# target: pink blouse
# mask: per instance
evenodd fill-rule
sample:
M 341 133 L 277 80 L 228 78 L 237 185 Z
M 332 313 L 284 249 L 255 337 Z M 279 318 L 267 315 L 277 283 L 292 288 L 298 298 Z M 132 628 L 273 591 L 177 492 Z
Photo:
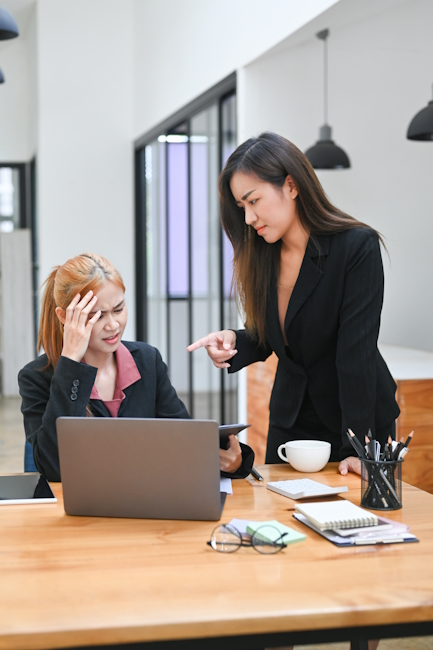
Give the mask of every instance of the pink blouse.
M 93 385 L 90 397 L 90 399 L 101 400 L 104 404 L 112 417 L 117 417 L 121 403 L 125 397 L 123 390 L 141 379 L 141 376 L 133 357 L 129 350 L 121 343 L 116 351 L 117 371 L 116 385 L 112 400 L 102 400 L 98 392 L 95 384 Z

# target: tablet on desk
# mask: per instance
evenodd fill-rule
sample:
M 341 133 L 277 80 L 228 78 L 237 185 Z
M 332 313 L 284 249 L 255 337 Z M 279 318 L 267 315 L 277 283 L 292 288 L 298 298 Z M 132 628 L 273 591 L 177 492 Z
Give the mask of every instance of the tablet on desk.
M 40 503 L 55 503 L 57 500 L 45 478 L 38 473 L 26 473 L 22 474 L 13 474 L 0 476 L 0 505 L 10 505 Z

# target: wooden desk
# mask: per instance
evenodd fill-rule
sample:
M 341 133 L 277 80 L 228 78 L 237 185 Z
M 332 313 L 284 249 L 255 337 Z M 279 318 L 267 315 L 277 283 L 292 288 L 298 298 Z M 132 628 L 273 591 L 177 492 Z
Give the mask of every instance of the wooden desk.
M 306 533 L 308 540 L 292 545 L 276 556 L 263 556 L 246 547 L 231 555 L 219 554 L 206 545 L 215 523 L 69 517 L 64 514 L 61 484 L 53 485 L 59 504 L 0 507 L 0 650 L 33 649 L 144 643 L 146 648 L 166 648 L 169 640 L 177 648 L 250 648 L 295 643 L 340 641 L 360 636 L 374 638 L 433 634 L 433 496 L 405 484 L 403 492 L 403 510 L 392 512 L 392 518 L 407 523 L 421 543 L 339 549 L 291 518 L 294 502 L 267 490 L 265 481 L 301 476 L 286 466 L 258 467 L 266 480 L 260 484 L 253 479 L 233 481 L 234 495 L 227 497 L 222 523 L 236 517 L 260 520 L 275 518 Z M 312 477 L 332 485 L 349 485 L 348 499 L 360 504 L 360 481 L 358 476 L 340 477 L 332 464 L 325 469 Z M 224 637 L 223 643 L 211 639 Z

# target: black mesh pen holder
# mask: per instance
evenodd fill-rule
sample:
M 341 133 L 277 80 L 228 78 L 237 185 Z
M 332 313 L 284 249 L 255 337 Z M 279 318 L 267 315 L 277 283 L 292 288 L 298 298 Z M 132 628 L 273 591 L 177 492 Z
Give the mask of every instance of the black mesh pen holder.
M 369 509 L 385 511 L 396 510 L 402 508 L 402 466 L 403 460 L 391 461 L 377 461 L 361 459 L 361 506 Z

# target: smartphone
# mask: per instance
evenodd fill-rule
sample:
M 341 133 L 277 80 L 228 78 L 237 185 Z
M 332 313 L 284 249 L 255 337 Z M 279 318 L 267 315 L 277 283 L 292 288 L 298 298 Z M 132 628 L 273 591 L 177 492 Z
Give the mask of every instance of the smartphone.
M 243 430 L 251 426 L 250 424 L 230 424 L 226 425 L 219 425 L 220 445 L 220 449 L 228 449 L 229 445 L 229 435 L 233 434 L 237 435 L 239 433 Z

